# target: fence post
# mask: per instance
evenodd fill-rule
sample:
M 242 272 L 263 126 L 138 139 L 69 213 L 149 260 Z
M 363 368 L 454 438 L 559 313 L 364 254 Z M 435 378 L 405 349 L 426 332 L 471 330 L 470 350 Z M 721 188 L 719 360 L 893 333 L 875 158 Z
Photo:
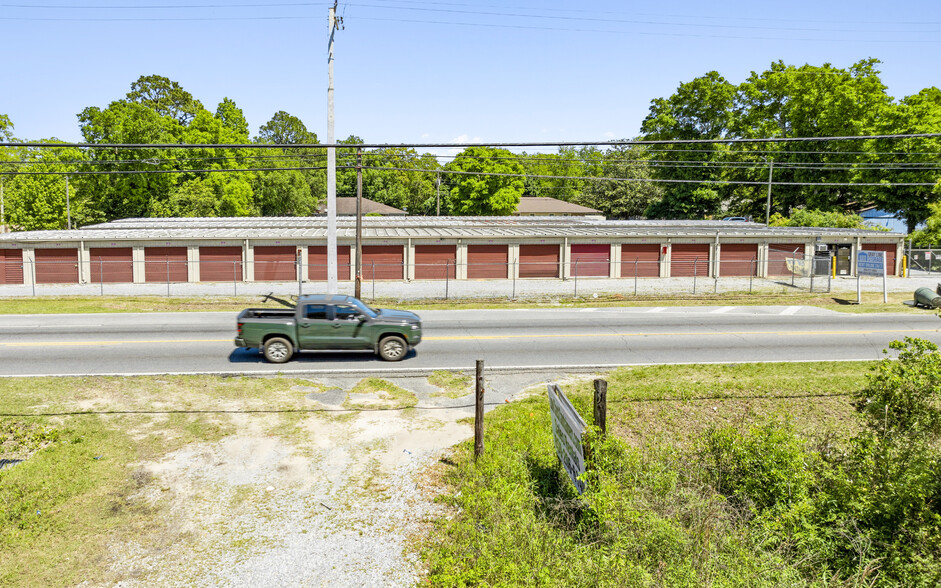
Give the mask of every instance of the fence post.
M 237 262 L 233 260 L 233 277 L 234 295 L 237 296 Z
M 832 276 L 835 272 L 836 268 L 834 257 L 830 257 L 830 261 L 828 269 L 828 278 L 827 293 L 831 293 L 832 281 Z
M 169 258 L 165 259 L 166 269 L 167 289 L 167 293 L 168 299 L 170 296 L 170 277 L 169 262 Z M 145 265 L 145 273 L 146 271 L 146 263 Z
M 694 273 L 693 292 L 694 296 L 696 293 L 696 289 L 698 273 L 698 258 L 697 256 L 694 260 Z
M 303 262 L 302 258 L 299 253 L 296 257 L 296 261 L 295 263 L 296 267 L 296 271 L 298 278 L 298 297 L 302 296 L 303 270 Z
M 635 298 L 637 296 L 638 276 L 638 259 L 635 258 L 634 267 L 634 294 Z
M 517 262 L 518 261 L 514 260 L 511 265 L 512 274 L 512 295 L 511 299 L 516 300 L 516 282 L 517 266 Z
M 103 296 L 103 262 L 102 258 L 99 258 L 99 275 L 100 291 L 100 295 Z
M 574 298 L 578 298 L 577 290 L 577 286 L 578 272 L 577 268 L 578 264 L 578 259 L 575 260 L 574 269 Z
M 607 390 L 607 382 L 603 379 L 596 379 L 593 381 L 594 387 L 594 397 L 593 408 L 594 423 L 600 430 L 603 437 L 606 433 L 606 410 L 607 400 L 606 396 Z
M 372 300 L 375 300 L 375 262 L 373 259 L 372 264 Z
M 36 295 L 36 268 L 37 266 L 34 260 L 33 265 L 34 270 L 32 271 L 33 277 L 31 281 L 32 289 L 32 296 L 35 297 Z M 25 266 L 26 262 L 23 263 L 25 272 Z
M 816 256 L 811 257 L 810 272 L 810 285 L 809 292 L 812 293 L 814 292 L 814 278 L 815 274 Z
M 484 404 L 484 391 L 483 372 L 484 360 L 476 360 L 476 366 L 475 389 L 475 409 L 474 434 L 475 438 L 474 451 L 475 460 L 482 455 L 484 451 L 483 432 Z
M 449 268 L 450 270 L 449 261 L 451 260 L 446 259 L 446 268 L 445 275 L 446 285 L 445 296 L 445 300 L 449 300 Z

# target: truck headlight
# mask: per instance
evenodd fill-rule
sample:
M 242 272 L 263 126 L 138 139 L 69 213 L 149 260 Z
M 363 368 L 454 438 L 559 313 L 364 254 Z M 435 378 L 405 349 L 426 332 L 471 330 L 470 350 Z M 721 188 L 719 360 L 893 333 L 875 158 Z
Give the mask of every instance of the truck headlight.
M 420 329 L 420 325 L 416 324 L 412 324 L 411 326 L 411 330 L 415 331 Z

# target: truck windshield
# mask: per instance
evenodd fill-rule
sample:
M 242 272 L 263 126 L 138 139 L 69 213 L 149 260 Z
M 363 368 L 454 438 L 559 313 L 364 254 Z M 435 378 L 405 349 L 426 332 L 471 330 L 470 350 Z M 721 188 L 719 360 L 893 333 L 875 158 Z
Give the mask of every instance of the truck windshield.
M 361 301 L 356 299 L 353 299 L 349 301 L 353 305 L 358 309 L 364 314 L 371 318 L 377 317 L 379 313 Z

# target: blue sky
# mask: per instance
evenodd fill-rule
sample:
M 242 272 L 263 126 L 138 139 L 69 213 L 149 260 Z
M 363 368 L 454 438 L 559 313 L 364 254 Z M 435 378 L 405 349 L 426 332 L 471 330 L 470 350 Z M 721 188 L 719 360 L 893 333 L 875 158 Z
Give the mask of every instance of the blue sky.
M 779 59 L 793 65 L 830 63 L 842 68 L 869 57 L 881 59 L 882 80 L 897 99 L 937 84 L 941 51 L 941 0 L 819 0 L 604 2 L 457 0 L 446 2 L 367 0 L 338 4 L 345 28 L 336 35 L 336 137 L 356 134 L 369 143 L 416 143 L 593 141 L 635 137 L 652 98 L 669 96 L 679 84 L 714 69 L 735 84 Z M 212 111 L 223 97 L 230 97 L 243 109 L 253 134 L 278 110 L 289 111 L 326 141 L 327 33 L 328 3 L 283 0 L 72 0 L 0 1 L 5 59 L 0 112 L 11 117 L 17 138 L 81 141 L 76 115 L 89 105 L 103 107 L 124 96 L 138 76 L 156 74 L 176 80 Z

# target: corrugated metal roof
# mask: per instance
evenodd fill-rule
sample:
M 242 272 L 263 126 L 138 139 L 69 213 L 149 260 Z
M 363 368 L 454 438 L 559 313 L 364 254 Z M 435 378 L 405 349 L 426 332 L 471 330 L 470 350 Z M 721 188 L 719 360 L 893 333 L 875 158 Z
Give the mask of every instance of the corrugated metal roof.
M 602 220 L 581 217 L 363 217 L 363 234 L 365 239 L 400 239 L 497 238 L 597 238 L 612 239 L 635 238 L 710 238 L 761 237 L 768 238 L 865 237 L 869 239 L 900 239 L 904 234 L 851 229 L 780 227 L 769 227 L 756 223 L 725 221 Z M 232 218 L 130 218 L 94 225 L 75 230 L 14 232 L 0 235 L 0 242 L 100 241 L 113 240 L 155 241 L 164 240 L 238 240 L 242 239 L 289 240 L 321 240 L 326 238 L 327 219 L 323 217 L 236 217 Z M 355 239 L 355 218 L 341 217 L 337 219 L 337 234 L 340 239 Z

